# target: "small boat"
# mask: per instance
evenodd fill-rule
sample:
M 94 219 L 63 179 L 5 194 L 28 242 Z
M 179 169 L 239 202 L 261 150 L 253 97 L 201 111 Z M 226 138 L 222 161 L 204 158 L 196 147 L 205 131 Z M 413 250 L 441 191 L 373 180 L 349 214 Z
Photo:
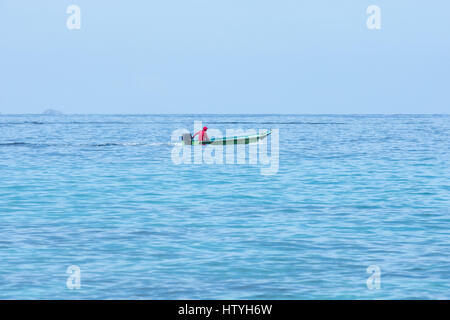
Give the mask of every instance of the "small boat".
M 221 138 L 214 138 L 214 137 L 207 141 L 203 141 L 193 140 L 190 134 L 183 135 L 182 139 L 185 145 L 224 145 L 241 144 L 245 144 L 254 143 L 259 141 L 270 135 L 272 130 L 265 131 L 267 132 L 252 135 L 244 136 L 225 137 Z

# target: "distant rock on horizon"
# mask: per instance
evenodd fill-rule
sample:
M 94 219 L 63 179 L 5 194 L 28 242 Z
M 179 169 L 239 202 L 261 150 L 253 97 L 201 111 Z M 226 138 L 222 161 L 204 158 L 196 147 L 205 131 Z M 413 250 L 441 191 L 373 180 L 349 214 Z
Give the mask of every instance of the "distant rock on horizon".
M 52 109 L 47 109 L 41 114 L 48 115 L 61 115 L 64 114 L 60 111 Z

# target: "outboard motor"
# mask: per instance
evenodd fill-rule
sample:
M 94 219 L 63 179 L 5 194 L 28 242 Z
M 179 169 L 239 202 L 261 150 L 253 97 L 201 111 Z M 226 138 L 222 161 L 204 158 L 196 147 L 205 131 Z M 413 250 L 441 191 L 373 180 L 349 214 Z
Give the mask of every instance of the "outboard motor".
M 181 138 L 183 141 L 185 145 L 191 145 L 192 137 L 190 133 L 187 133 L 183 134 Z

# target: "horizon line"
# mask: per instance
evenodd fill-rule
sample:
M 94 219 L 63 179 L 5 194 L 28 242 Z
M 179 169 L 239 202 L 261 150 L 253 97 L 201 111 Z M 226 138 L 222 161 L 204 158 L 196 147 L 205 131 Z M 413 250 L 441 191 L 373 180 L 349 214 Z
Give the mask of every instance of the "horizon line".
M 10 115 L 14 116 L 21 115 L 28 115 L 51 116 L 60 116 L 83 115 L 126 115 L 139 116 L 162 115 L 208 115 L 212 116 L 221 115 L 259 115 L 263 116 L 276 115 L 316 115 L 314 116 L 321 115 L 450 115 L 450 113 L 64 113 L 56 114 L 34 113 L 1 113 L 0 111 L 0 115 Z

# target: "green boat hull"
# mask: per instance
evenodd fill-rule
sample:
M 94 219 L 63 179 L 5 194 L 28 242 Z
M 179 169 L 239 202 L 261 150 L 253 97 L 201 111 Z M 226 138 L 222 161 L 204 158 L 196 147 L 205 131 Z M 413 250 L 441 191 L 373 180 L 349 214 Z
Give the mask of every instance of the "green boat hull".
M 208 141 L 203 141 L 193 140 L 191 141 L 191 145 L 225 145 L 242 144 L 246 144 L 255 143 L 263 139 L 269 135 L 271 134 L 271 130 L 267 131 L 267 132 L 259 134 L 247 136 L 233 137 L 227 137 L 216 139 L 212 139 Z

